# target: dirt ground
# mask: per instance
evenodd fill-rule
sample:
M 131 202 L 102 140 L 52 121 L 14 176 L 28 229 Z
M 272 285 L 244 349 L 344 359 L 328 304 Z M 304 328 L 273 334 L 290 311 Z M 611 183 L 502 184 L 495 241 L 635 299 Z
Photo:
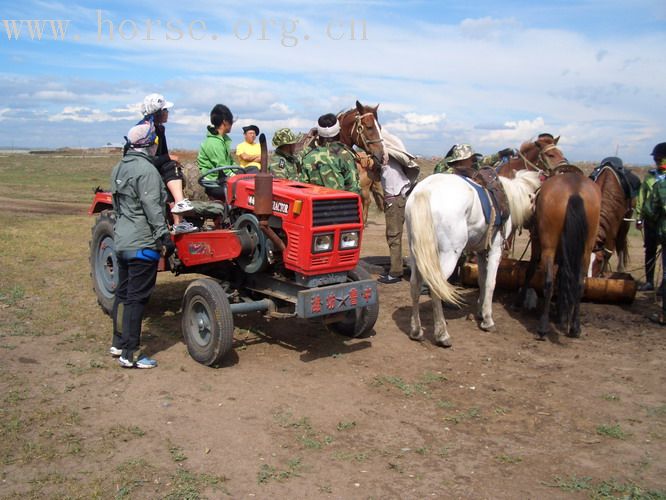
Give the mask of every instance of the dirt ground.
M 266 321 L 256 314 L 237 319 L 235 348 L 224 365 L 214 370 L 191 360 L 180 335 L 180 301 L 191 276 L 161 276 L 146 315 L 143 345 L 160 363 L 156 370 L 122 370 L 107 354 L 112 322 L 96 305 L 88 274 L 87 245 L 92 219 L 65 206 L 62 213 L 38 215 L 39 210 L 8 213 L 5 199 L 0 199 L 0 295 L 0 433 L 0 498 L 489 498 L 666 498 L 666 331 L 645 318 L 658 309 L 653 297 L 641 293 L 631 306 L 584 303 L 582 307 L 583 334 L 579 340 L 555 334 L 542 343 L 533 339 L 537 316 L 512 311 L 510 293 L 498 291 L 493 304 L 497 333 L 483 333 L 467 316 L 473 306 L 446 311 L 454 347 L 443 349 L 433 345 L 430 297 L 420 299 L 427 340 L 419 344 L 408 338 L 410 307 L 407 282 L 380 286 L 380 316 L 372 336 L 352 340 L 329 333 L 323 326 L 298 320 Z M 375 272 L 387 259 L 382 215 L 374 211 L 363 241 L 363 259 Z M 633 236 L 631 269 L 642 267 L 640 240 Z M 465 295 L 472 305 L 478 295 L 472 288 Z

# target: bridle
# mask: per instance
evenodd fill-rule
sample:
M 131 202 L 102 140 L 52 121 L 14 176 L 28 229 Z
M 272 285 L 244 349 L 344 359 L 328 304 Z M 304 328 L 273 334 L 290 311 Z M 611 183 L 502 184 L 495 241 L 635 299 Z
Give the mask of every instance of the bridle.
M 534 170 L 547 177 L 552 174 L 553 170 L 561 166 L 569 165 L 568 161 L 564 159 L 554 166 L 551 166 L 548 160 L 545 156 L 545 153 L 554 149 L 558 149 L 556 145 L 552 144 L 542 149 L 540 147 L 536 164 L 531 161 L 518 149 L 518 155 L 523 161 L 527 167 L 530 167 Z M 545 168 L 541 169 L 536 165 L 540 164 Z
M 369 148 L 372 144 L 382 143 L 383 141 L 380 130 L 373 113 L 371 112 L 361 114 L 357 111 L 355 116 L 350 135 L 353 137 L 356 132 L 360 145 L 367 153 L 370 153 Z M 368 116 L 372 116 L 379 135 L 379 139 L 368 139 L 365 134 L 365 126 L 362 120 Z

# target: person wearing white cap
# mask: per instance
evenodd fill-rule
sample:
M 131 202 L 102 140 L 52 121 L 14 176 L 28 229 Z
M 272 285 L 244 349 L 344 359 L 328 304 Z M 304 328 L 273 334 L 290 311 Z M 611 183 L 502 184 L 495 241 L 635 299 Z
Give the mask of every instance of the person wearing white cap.
M 114 168 L 111 175 L 111 188 L 113 208 L 116 216 L 114 227 L 114 247 L 117 267 L 113 267 L 118 279 L 112 315 L 113 323 L 112 345 L 109 352 L 113 357 L 118 357 L 120 366 L 127 368 L 153 368 L 157 366 L 156 360 L 143 356 L 135 357 L 139 350 L 144 309 L 154 289 L 160 255 L 167 257 L 175 251 L 175 246 L 168 229 L 166 217 L 166 207 L 167 193 L 160 175 L 154 166 L 151 154 L 155 150 L 155 127 L 151 121 L 135 125 L 127 134 L 127 150 L 120 162 Z
M 169 153 L 166 138 L 164 125 L 168 120 L 169 110 L 174 104 L 168 101 L 161 94 L 153 93 L 145 97 L 141 107 L 143 118 L 140 123 L 153 123 L 155 130 L 155 143 L 153 163 L 160 173 L 174 201 L 171 210 L 174 221 L 174 233 L 185 233 L 198 230 L 190 222 L 182 220 L 181 214 L 191 212 L 193 207 L 190 201 L 184 197 L 183 188 L 183 167 L 178 161 L 178 156 Z

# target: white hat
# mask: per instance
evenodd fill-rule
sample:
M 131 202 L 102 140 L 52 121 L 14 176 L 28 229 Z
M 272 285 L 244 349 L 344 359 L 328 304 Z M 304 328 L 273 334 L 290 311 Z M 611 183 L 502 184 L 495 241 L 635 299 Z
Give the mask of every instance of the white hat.
M 144 116 L 152 114 L 157 112 L 163 109 L 167 109 L 173 107 L 173 103 L 165 100 L 164 96 L 156 93 L 152 93 L 145 97 L 141 107 L 141 110 Z

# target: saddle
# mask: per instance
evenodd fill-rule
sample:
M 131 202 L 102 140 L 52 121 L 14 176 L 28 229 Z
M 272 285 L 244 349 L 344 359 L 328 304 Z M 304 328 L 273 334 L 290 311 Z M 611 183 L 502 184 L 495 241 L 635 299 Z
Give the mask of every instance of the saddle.
M 478 170 L 472 168 L 464 169 L 454 169 L 455 173 L 467 180 L 470 185 L 476 189 L 483 209 L 485 219 L 488 224 L 497 227 L 502 226 L 508 219 L 510 215 L 510 208 L 507 196 L 495 170 L 491 167 L 483 167 Z M 472 175 L 466 175 L 457 172 L 464 172 Z M 494 219 L 491 221 L 491 216 L 494 211 Z
M 638 190 L 633 188 L 635 183 L 630 181 L 628 173 L 624 168 L 619 168 L 612 163 L 607 163 L 602 166 L 595 168 L 589 177 L 596 182 L 596 180 L 604 169 L 607 168 L 611 169 L 616 176 L 624 192 L 625 198 L 630 199 L 636 197 Z

